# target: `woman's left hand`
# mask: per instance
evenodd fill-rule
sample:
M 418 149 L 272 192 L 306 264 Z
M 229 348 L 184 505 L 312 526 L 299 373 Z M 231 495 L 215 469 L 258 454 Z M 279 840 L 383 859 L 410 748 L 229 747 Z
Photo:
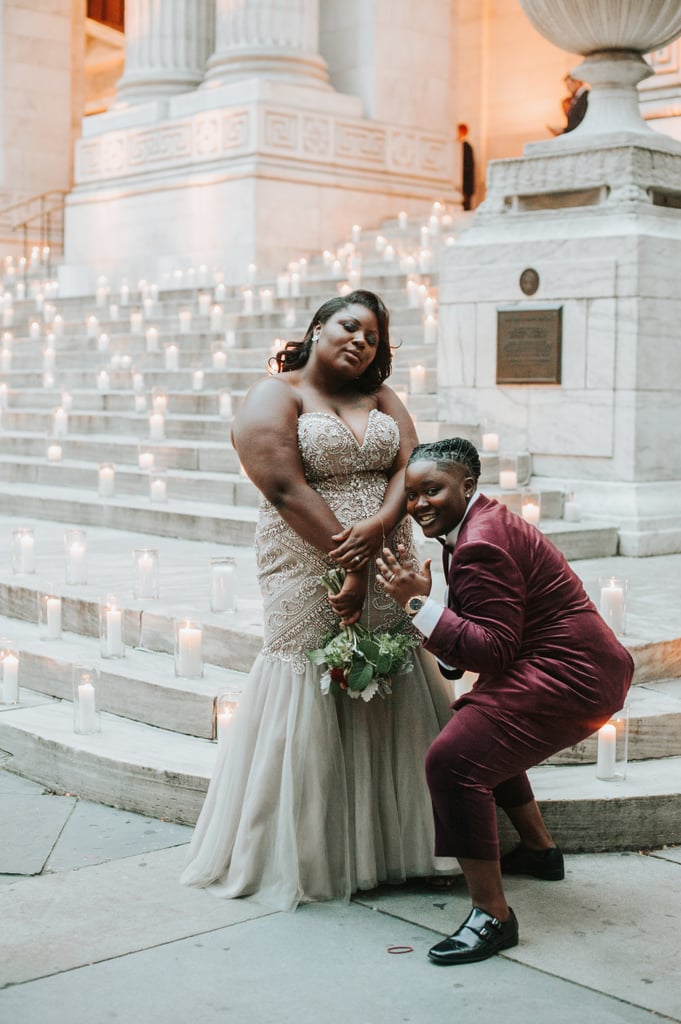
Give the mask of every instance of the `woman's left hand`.
M 427 559 L 419 571 L 408 565 L 403 565 L 389 548 L 383 548 L 382 557 L 377 558 L 376 563 L 379 571 L 377 578 L 385 590 L 401 607 L 413 596 L 420 595 L 429 596 L 432 586 L 431 559 Z M 398 545 L 398 556 L 404 556 L 405 550 L 404 545 Z
M 380 522 L 369 518 L 353 524 L 341 532 L 334 535 L 332 539 L 336 542 L 337 546 L 328 553 L 331 558 L 345 569 L 353 571 L 366 567 L 373 553 L 380 549 L 383 538 L 383 532 Z
M 335 613 L 339 616 L 341 626 L 347 626 L 352 625 L 360 619 L 366 595 L 368 580 L 368 572 L 360 570 L 361 571 L 348 573 L 338 594 L 330 594 L 328 600 Z

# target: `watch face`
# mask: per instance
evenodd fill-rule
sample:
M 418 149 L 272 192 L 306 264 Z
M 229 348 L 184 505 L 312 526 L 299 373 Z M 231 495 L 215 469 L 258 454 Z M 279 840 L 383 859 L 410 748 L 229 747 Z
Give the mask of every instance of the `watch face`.
M 408 600 L 406 607 L 407 611 L 410 615 L 414 615 L 424 607 L 425 599 L 418 596 L 414 596 Z

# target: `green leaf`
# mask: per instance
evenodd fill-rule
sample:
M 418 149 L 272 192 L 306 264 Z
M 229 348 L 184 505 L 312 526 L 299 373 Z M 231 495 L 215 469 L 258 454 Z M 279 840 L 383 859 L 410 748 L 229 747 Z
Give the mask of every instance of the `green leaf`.
M 367 663 L 356 662 L 352 667 L 348 677 L 348 687 L 354 690 L 363 690 L 371 680 L 373 676 L 373 666 Z
M 321 665 L 326 663 L 326 654 L 324 649 L 317 649 L 315 650 L 307 651 L 306 655 L 313 665 Z

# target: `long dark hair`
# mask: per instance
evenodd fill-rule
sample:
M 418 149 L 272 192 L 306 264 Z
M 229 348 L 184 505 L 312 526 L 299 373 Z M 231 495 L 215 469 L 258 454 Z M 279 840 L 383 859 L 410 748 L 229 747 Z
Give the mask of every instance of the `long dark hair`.
M 477 481 L 481 473 L 481 466 L 478 452 L 474 445 L 467 439 L 459 437 L 454 437 L 416 446 L 409 457 L 407 466 L 417 461 L 425 460 L 435 462 L 439 469 L 447 469 L 452 462 L 464 466 L 468 473 Z
M 347 295 L 335 297 L 325 302 L 313 316 L 301 342 L 289 342 L 269 361 L 275 363 L 277 374 L 302 368 L 308 361 L 313 341 L 313 334 L 316 326 L 325 324 L 336 312 L 354 305 L 361 305 L 374 313 L 378 327 L 378 342 L 376 354 L 371 364 L 357 380 L 355 384 L 358 390 L 364 393 L 371 393 L 377 390 L 390 374 L 392 367 L 392 353 L 389 334 L 389 312 L 382 300 L 375 293 L 365 290 L 355 290 Z

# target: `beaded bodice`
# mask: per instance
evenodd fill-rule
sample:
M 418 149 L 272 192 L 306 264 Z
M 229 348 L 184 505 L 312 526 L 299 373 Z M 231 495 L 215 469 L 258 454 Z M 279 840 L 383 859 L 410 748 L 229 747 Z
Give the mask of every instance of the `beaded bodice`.
M 331 563 L 321 552 L 296 534 L 285 522 L 269 502 L 262 499 L 256 539 L 259 581 L 263 598 L 265 631 L 264 653 L 292 662 L 295 671 L 302 671 L 309 664 L 304 651 L 318 647 L 329 630 L 336 626 L 337 620 L 326 599 L 327 593 L 319 578 Z M 346 425 L 333 414 L 321 412 L 302 413 L 298 421 L 298 443 L 306 477 L 309 483 L 324 499 L 344 526 L 379 512 L 389 479 L 388 473 L 399 451 L 399 431 L 395 419 L 377 410 L 371 410 L 365 435 L 361 444 Z M 373 628 L 392 625 L 403 618 L 401 610 L 375 583 L 375 568 L 371 565 L 368 596 L 362 617 L 363 623 Z M 387 540 L 390 547 L 401 542 L 414 558 L 410 522 L 405 519 Z

